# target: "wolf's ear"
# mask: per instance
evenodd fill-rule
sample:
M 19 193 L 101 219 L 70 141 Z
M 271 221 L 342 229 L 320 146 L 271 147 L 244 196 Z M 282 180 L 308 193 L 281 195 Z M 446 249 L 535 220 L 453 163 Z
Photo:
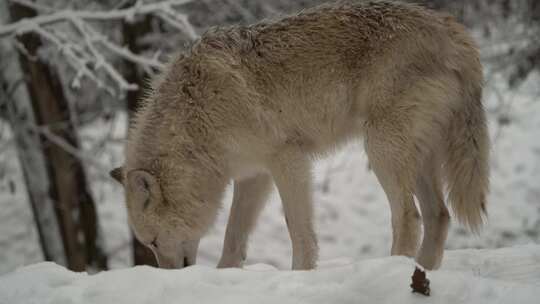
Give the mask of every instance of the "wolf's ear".
M 136 203 L 141 206 L 145 209 L 148 205 L 150 201 L 151 194 L 155 195 L 160 195 L 157 180 L 153 175 L 148 172 L 144 170 L 130 170 L 127 175 L 127 184 L 126 186 L 133 195 L 133 197 Z
M 122 172 L 123 171 L 123 167 L 119 167 L 110 171 L 109 174 L 111 177 L 121 184 L 123 184 L 124 180 Z

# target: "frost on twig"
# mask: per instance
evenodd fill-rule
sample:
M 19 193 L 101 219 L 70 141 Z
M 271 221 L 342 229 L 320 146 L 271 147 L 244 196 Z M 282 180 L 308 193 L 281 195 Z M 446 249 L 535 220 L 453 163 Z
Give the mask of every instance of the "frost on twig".
M 127 90 L 137 90 L 137 85 L 129 83 L 113 63 L 113 59 L 121 59 L 132 63 L 147 71 L 154 71 L 163 69 L 164 65 L 156 56 L 148 57 L 137 54 L 105 35 L 99 25 L 107 22 L 107 31 L 110 22 L 132 22 L 136 18 L 150 15 L 155 16 L 176 30 L 184 33 L 186 37 L 192 40 L 196 39 L 198 35 L 185 14 L 181 13 L 177 8 L 193 0 L 168 0 L 151 3 L 137 1 L 133 6 L 105 11 L 75 10 L 70 9 L 58 10 L 27 0 L 8 0 L 13 3 L 31 8 L 40 14 L 35 17 L 23 19 L 0 27 L 0 38 L 12 39 L 13 43 L 25 54 L 25 51 L 17 41 L 16 37 L 25 34 L 31 33 L 39 35 L 49 46 L 53 46 L 75 73 L 71 83 L 72 87 L 79 88 L 83 79 L 91 80 L 100 88 L 114 96 L 123 96 Z M 73 26 L 74 34 L 66 38 L 64 31 L 57 30 L 60 26 Z

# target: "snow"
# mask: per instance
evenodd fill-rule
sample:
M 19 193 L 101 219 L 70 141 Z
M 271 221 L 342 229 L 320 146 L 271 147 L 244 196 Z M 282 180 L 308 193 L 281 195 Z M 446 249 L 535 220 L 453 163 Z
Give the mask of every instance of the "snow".
M 42 304 L 125 303 L 133 304 L 140 303 L 254 303 L 332 303 L 453 303 L 490 303 L 537 303 L 537 298 L 540 294 L 540 244 L 494 250 L 460 250 L 447 252 L 447 259 L 444 267 L 440 270 L 427 273 L 431 283 L 432 295 L 427 298 L 421 295 L 411 293 L 409 286 L 414 261 L 403 257 L 390 257 L 362 260 L 353 263 L 343 259 L 322 263 L 319 269 L 312 271 L 280 271 L 268 265 L 259 264 L 250 266 L 245 269 L 218 269 L 199 265 L 180 270 L 162 270 L 144 266 L 104 272 L 93 275 L 71 272 L 60 266 L 47 262 L 25 267 L 14 272 L 0 277 L 0 303 L 21 304 L 38 303 Z

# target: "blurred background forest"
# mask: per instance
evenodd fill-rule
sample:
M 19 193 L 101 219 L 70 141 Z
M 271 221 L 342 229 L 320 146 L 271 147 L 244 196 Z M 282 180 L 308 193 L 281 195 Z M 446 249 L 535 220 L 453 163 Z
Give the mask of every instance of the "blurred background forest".
M 109 170 L 123 163 L 122 151 L 131 113 L 136 107 L 148 79 L 161 70 L 170 54 L 187 49 L 208 27 L 253 23 L 265 18 L 276 18 L 324 2 L 316 0 L 35 0 L 0 0 L 0 274 L 37 261 L 51 260 L 77 271 L 92 271 L 141 264 L 156 264 L 149 250 L 134 241 L 128 229 L 122 190 L 108 175 Z M 489 200 L 490 222 L 479 237 L 454 224 L 447 244 L 447 248 L 494 248 L 540 241 L 540 77 L 540 0 L 420 0 L 415 1 L 434 9 L 451 13 L 467 26 L 479 44 L 486 75 L 485 100 L 492 142 L 492 188 Z M 315 203 L 322 259 L 343 256 L 353 259 L 387 255 L 390 247 L 389 209 L 382 191 L 367 167 L 366 158 L 355 145 L 317 164 Z M 278 198 L 273 196 L 252 239 L 248 263 L 263 262 L 283 268 L 289 268 L 290 246 Z M 213 265 L 219 257 L 229 205 L 226 201 L 218 222 L 201 245 L 199 262 Z

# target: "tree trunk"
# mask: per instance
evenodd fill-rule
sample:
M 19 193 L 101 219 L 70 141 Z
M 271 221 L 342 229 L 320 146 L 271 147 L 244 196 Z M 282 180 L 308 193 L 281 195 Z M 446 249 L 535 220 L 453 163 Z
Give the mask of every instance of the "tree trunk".
M 125 78 L 128 82 L 137 84 L 139 89 L 135 91 L 128 91 L 126 96 L 127 98 L 127 105 L 130 121 L 137 108 L 139 102 L 142 97 L 142 90 L 145 84 L 144 79 L 148 76 L 131 63 L 126 62 L 125 67 Z M 123 22 L 122 26 L 124 41 L 132 52 L 136 54 L 143 51 L 136 40 L 151 31 L 151 17 L 147 16 L 142 20 L 131 23 Z M 156 267 L 158 266 L 155 257 L 150 249 L 140 243 L 132 233 L 133 260 L 135 265 L 148 265 Z
M 56 218 L 54 203 L 49 191 L 50 187 L 47 164 L 43 154 L 39 135 L 28 129 L 28 125 L 36 125 L 34 114 L 26 86 L 17 80 L 23 77 L 16 57 L 15 50 L 2 48 L 0 56 L 6 64 L 2 66 L 1 74 L 2 92 L 2 98 L 5 102 L 3 112 L 9 122 L 12 129 L 18 156 L 27 190 L 30 205 L 32 209 L 35 222 L 44 259 L 62 265 L 66 265 L 66 257 L 63 248 L 62 236 Z
M 24 79 L 29 95 L 35 120 L 34 130 L 40 133 L 41 149 L 46 165 L 46 174 L 49 182 L 48 195 L 54 202 L 54 210 L 62 239 L 66 260 L 65 265 L 70 269 L 76 271 L 85 271 L 88 265 L 99 269 L 105 269 L 107 265 L 106 257 L 101 247 L 98 231 L 97 215 L 94 202 L 87 188 L 87 182 L 83 167 L 79 159 L 65 150 L 59 143 L 64 143 L 78 150 L 79 144 L 75 129 L 70 119 L 69 104 L 65 97 L 62 86 L 58 76 L 50 66 L 38 58 L 37 51 L 41 45 L 41 39 L 36 34 L 26 34 L 18 37 L 19 42 L 24 46 L 30 56 L 38 59 L 33 61 L 27 56 L 19 52 L 19 61 L 24 75 Z M 13 3 L 9 7 L 10 14 L 13 21 L 35 16 L 35 12 L 32 9 Z M 41 198 L 31 195 L 38 202 L 33 202 L 35 217 L 40 219 L 42 210 L 39 206 Z M 38 226 L 41 235 L 48 233 L 43 226 Z M 49 246 L 48 240 L 42 239 L 41 244 L 45 247 Z M 29 176 L 35 173 L 26 171 L 24 176 Z M 49 250 L 44 247 L 44 253 Z M 29 184 L 29 190 L 33 184 Z

